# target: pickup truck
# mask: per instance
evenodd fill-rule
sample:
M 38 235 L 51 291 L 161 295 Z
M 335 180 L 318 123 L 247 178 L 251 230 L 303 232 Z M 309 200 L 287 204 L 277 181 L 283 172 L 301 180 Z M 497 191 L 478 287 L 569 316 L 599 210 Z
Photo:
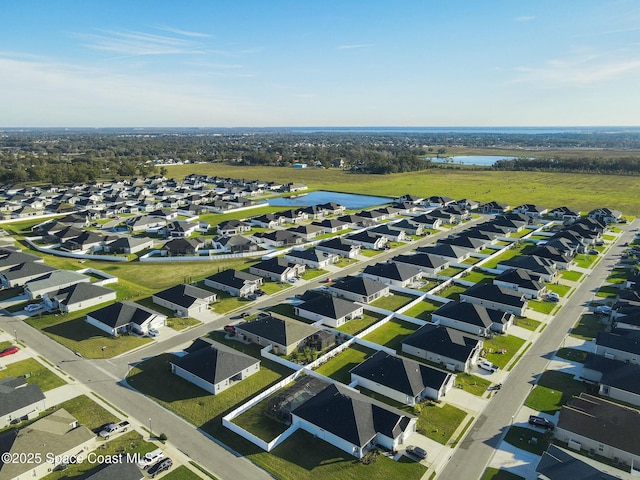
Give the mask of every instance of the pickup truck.
M 105 426 L 99 433 L 100 437 L 106 440 L 111 436 L 121 432 L 126 432 L 129 426 L 129 421 L 124 421 L 119 423 L 110 423 Z

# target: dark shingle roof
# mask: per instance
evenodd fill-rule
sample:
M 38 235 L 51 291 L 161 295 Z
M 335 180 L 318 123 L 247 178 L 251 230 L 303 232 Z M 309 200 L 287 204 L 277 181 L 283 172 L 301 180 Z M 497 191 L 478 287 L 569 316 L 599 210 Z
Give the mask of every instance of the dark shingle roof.
M 26 384 L 24 377 L 17 378 L 9 377 L 4 379 L 0 380 L 0 416 L 4 417 L 20 409 L 46 399 L 40 388 L 37 384 Z
M 236 330 L 240 330 L 248 332 L 281 345 L 290 345 L 298 342 L 304 339 L 318 331 L 318 329 L 295 320 L 287 320 L 283 318 L 278 318 L 274 316 L 265 316 L 253 321 L 236 325 Z
M 132 323 L 140 325 L 145 322 L 148 318 L 154 315 L 160 315 L 159 313 L 147 308 L 132 302 L 118 302 L 89 313 L 88 315 L 106 325 L 115 328 Z
M 233 269 L 229 269 L 207 277 L 208 280 L 236 288 L 242 288 L 246 282 L 254 282 L 262 279 L 260 278 L 262 277 Z
M 336 281 L 331 287 L 332 288 L 349 292 L 361 295 L 370 296 L 388 288 L 386 285 L 366 278 L 347 276 Z
M 405 344 L 441 355 L 463 362 L 467 361 L 478 346 L 481 340 L 477 337 L 452 328 L 439 326 L 431 324 L 426 324 L 420 328 L 408 337 L 403 340 L 403 344 Z
M 466 302 L 457 302 L 453 301 L 445 304 L 432 313 L 438 315 L 465 323 L 485 328 L 490 328 L 493 323 L 502 324 L 507 322 L 511 315 L 501 311 L 493 309 L 489 309 L 483 306 Z
M 342 299 L 330 296 L 322 295 L 315 295 L 313 299 L 307 301 L 297 308 L 335 319 L 338 319 L 346 316 L 361 308 L 360 306 L 352 302 Z
M 399 255 L 391 259 L 391 261 L 396 262 L 420 266 L 420 267 L 433 268 L 439 268 L 447 264 L 447 261 L 441 257 L 432 255 L 427 253 L 417 253 L 419 254 L 407 255 Z
M 78 303 L 84 301 L 98 297 L 107 294 L 114 292 L 111 289 L 98 285 L 87 282 L 82 282 L 77 284 L 61 289 L 56 292 L 51 292 L 47 294 L 49 298 L 57 298 L 58 301 L 66 305 Z
M 181 284 L 174 286 L 153 295 L 159 298 L 181 306 L 187 308 L 191 307 L 193 305 L 199 300 L 205 299 L 215 295 L 214 293 L 194 286 L 192 285 Z
M 365 268 L 364 273 L 371 275 L 399 281 L 407 281 L 421 274 L 420 270 L 402 263 L 379 263 L 374 265 L 370 265 Z
M 523 299 L 523 295 L 502 287 L 491 284 L 482 284 L 478 283 L 468 288 L 468 289 L 460 295 L 492 301 L 503 304 L 520 308 L 527 302 Z

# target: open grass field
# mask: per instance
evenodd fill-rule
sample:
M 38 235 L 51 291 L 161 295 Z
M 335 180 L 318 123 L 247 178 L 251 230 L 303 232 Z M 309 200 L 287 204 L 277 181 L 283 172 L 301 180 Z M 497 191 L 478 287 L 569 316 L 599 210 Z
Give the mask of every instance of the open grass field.
M 393 319 L 388 322 L 374 331 L 367 335 L 364 339 L 396 350 L 400 348 L 403 340 L 420 327 L 416 324 L 397 319 Z
M 470 198 L 482 202 L 495 200 L 513 205 L 531 203 L 549 206 L 566 205 L 572 208 L 584 211 L 603 206 L 612 206 L 627 215 L 640 215 L 640 180 L 636 176 L 533 172 L 520 172 L 448 168 L 440 168 L 402 174 L 380 175 L 354 174 L 336 169 L 321 170 L 309 169 L 295 169 L 284 167 L 248 167 L 221 164 L 167 166 L 169 175 L 179 177 L 194 173 L 244 178 L 248 175 L 265 180 L 283 182 L 303 182 L 311 188 L 367 194 L 373 192 L 382 196 L 397 197 L 408 192 L 417 196 L 445 195 L 454 198 Z
M 314 370 L 317 372 L 345 384 L 350 384 L 351 379 L 349 371 L 374 353 L 374 350 L 355 344 Z
M 574 396 L 576 396 L 587 390 L 585 383 L 575 380 L 573 375 L 564 373 L 557 371 L 545 371 L 540 377 L 537 383 L 525 401 L 525 405 L 535 410 L 553 415 Z
M 66 382 L 33 358 L 23 360 L 8 364 L 4 369 L 0 370 L 0 379 L 11 377 L 19 377 L 28 374 L 27 383 L 32 384 L 37 384 L 43 392 L 65 385 Z

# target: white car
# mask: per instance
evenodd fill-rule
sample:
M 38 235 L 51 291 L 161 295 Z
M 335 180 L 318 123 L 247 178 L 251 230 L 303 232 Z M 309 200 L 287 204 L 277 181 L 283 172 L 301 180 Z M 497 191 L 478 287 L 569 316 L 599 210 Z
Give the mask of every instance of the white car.
M 144 455 L 137 464 L 138 468 L 145 469 L 160 459 L 164 457 L 164 454 L 161 449 L 156 449 Z
M 560 297 L 557 293 L 553 292 L 549 292 L 546 297 L 548 301 L 557 302 L 560 300 Z
M 612 307 L 607 305 L 601 305 L 597 307 L 596 308 L 596 313 L 601 314 L 609 315 L 612 311 Z
M 30 312 L 34 312 L 39 310 L 43 307 L 42 306 L 41 304 L 30 304 L 26 306 L 24 310 Z
M 159 331 L 157 329 L 153 328 L 149 328 L 148 333 L 149 336 L 154 337 L 159 335 Z
M 499 368 L 487 360 L 482 359 L 484 360 L 480 360 L 477 364 L 478 367 L 484 370 L 488 371 L 492 373 L 497 371 Z

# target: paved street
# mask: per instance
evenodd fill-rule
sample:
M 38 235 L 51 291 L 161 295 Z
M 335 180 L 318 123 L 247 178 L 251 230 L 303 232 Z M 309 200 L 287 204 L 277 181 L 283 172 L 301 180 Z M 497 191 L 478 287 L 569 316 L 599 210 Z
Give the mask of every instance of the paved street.
M 519 362 L 505 381 L 499 394 L 494 396 L 487 405 L 484 412 L 480 415 L 459 446 L 452 454 L 449 462 L 437 477 L 438 480 L 476 479 L 480 478 L 512 420 L 512 416 L 516 416 L 521 406 L 535 384 L 537 376 L 546 370 L 554 351 L 558 349 L 569 330 L 586 310 L 587 306 L 594 298 L 594 294 L 608 276 L 623 250 L 622 244 L 632 241 L 634 236 L 631 231 L 640 224 L 638 221 L 624 227 L 625 232 L 586 278 L 580 287 L 568 300 L 560 312 L 544 331 L 540 334 L 538 339 Z

